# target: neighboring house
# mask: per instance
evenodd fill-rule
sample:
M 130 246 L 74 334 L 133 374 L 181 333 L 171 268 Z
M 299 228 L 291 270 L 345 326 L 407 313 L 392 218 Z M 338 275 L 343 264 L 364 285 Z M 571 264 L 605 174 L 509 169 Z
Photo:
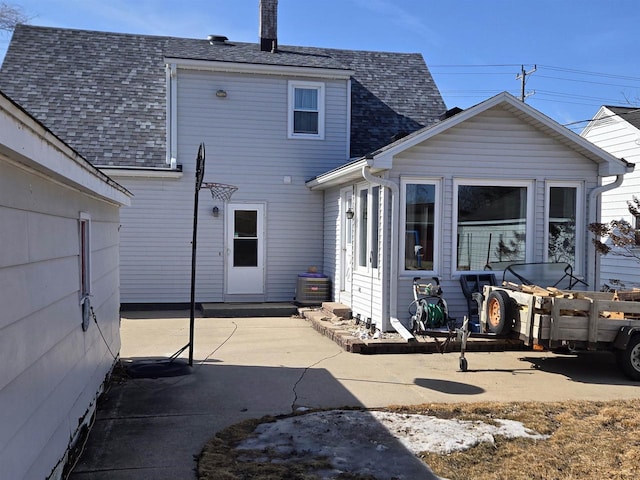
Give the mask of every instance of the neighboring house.
M 2 364 L 0 379 L 0 452 L 1 477 L 6 479 L 61 478 L 68 450 L 90 423 L 104 382 L 111 372 L 120 347 L 118 231 L 120 206 L 129 204 L 130 193 L 94 167 L 16 104 L 0 92 L 0 261 L 0 357 Z M 91 320 L 93 310 L 98 324 Z
M 292 301 L 298 274 L 324 263 L 323 224 L 323 193 L 308 190 L 305 181 L 391 143 L 393 139 L 435 123 L 446 108 L 421 55 L 284 46 L 278 46 L 273 33 L 263 33 L 261 44 L 237 43 L 218 36 L 200 40 L 22 26 L 16 28 L 0 73 L 0 87 L 88 159 L 136 195 L 132 207 L 121 211 L 121 299 L 123 303 L 185 303 L 189 301 L 195 158 L 199 143 L 206 143 L 206 181 L 230 184 L 240 187 L 227 204 L 212 199 L 207 191 L 200 192 L 197 286 L 196 302 Z M 269 17 L 276 2 L 263 2 L 262 18 Z
M 634 163 L 640 162 L 640 109 L 631 107 L 602 106 L 580 135 L 613 155 L 620 157 Z M 602 194 L 602 222 L 624 219 L 636 228 L 640 228 L 640 218 L 633 218 L 627 207 L 627 201 L 632 200 L 633 196 L 640 197 L 640 171 L 636 170 L 632 173 L 625 175 L 619 187 Z M 614 252 L 600 258 L 601 283 L 614 288 L 640 288 L 640 265 L 637 260 L 623 257 L 616 255 Z M 637 244 L 636 254 L 640 257 L 640 244 Z
M 453 315 L 461 319 L 467 309 L 459 282 L 459 275 L 484 271 L 486 264 L 499 265 L 505 262 L 567 261 L 591 285 L 596 284 L 595 257 L 586 234 L 586 224 L 597 215 L 604 177 L 630 172 L 634 167 L 604 151 L 507 93 L 503 93 L 412 134 L 348 164 L 318 176 L 307 183 L 311 191 L 324 191 L 324 271 L 334 279 L 336 300 L 352 306 L 353 312 L 365 318 L 371 317 L 379 328 L 387 330 L 398 321 L 406 325 L 409 318 L 407 307 L 412 300 L 412 277 L 441 276 L 445 296 Z

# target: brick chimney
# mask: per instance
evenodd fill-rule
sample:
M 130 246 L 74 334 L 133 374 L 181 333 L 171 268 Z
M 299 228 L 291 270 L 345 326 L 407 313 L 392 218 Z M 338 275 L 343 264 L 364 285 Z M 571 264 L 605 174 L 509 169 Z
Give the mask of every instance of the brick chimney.
M 261 51 L 272 52 L 277 51 L 277 0 L 259 0 L 260 22 L 259 26 L 260 44 Z

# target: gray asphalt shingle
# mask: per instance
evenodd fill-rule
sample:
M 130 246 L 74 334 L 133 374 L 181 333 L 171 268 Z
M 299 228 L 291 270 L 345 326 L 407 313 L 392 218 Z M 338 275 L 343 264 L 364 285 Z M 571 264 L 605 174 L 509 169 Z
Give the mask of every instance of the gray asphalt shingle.
M 0 72 L 0 89 L 96 165 L 154 167 L 166 167 L 166 106 L 165 57 L 227 62 L 329 69 L 353 70 L 352 91 L 351 156 L 360 156 L 390 143 L 393 136 L 401 132 L 411 132 L 437 121 L 446 106 L 420 54 L 393 53 L 281 46 L 276 54 L 260 51 L 258 44 L 231 42 L 212 45 L 206 40 L 101 32 L 20 25 L 16 28 Z

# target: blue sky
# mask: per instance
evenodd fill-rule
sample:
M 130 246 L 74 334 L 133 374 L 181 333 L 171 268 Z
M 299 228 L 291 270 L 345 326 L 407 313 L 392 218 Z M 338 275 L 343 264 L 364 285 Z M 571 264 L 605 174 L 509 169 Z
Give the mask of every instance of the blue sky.
M 516 77 L 523 64 L 527 72 L 537 65 L 537 71 L 527 77 L 526 92 L 537 92 L 527 98 L 527 103 L 559 122 L 579 131 L 585 124 L 579 122 L 591 118 L 602 104 L 640 106 L 640 64 L 638 60 L 640 11 L 636 0 L 279 0 L 278 36 L 279 44 L 422 53 L 449 108 L 456 106 L 466 108 L 502 91 L 520 95 L 520 84 Z M 258 0 L 5 0 L 11 4 L 22 7 L 35 25 L 197 38 L 205 38 L 210 33 L 222 34 L 235 41 L 256 42 L 258 37 Z M 4 55 L 10 36 L 0 35 L 0 58 Z

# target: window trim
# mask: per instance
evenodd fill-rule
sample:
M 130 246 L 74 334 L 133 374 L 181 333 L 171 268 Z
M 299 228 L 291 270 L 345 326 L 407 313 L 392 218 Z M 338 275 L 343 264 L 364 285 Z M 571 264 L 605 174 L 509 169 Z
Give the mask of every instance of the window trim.
M 399 276 L 409 276 L 414 277 L 418 274 L 426 276 L 438 275 L 442 267 L 441 257 L 442 257 L 441 245 L 442 227 L 442 178 L 430 177 L 400 177 L 400 202 L 399 223 L 401 231 L 397 233 L 400 238 L 398 252 L 398 267 Z M 435 186 L 434 201 L 434 227 L 433 250 L 433 266 L 432 270 L 409 270 L 405 269 L 405 258 L 406 236 L 404 232 L 406 228 L 406 192 L 408 184 L 423 184 Z
M 383 204 L 384 189 L 380 185 L 374 184 L 357 184 L 355 193 L 352 197 L 352 203 L 356 213 L 354 217 L 355 225 L 354 234 L 352 239 L 354 246 L 354 250 L 353 263 L 355 272 L 370 274 L 378 271 L 381 267 L 381 255 L 382 227 L 384 223 L 382 217 L 384 209 Z M 367 200 L 366 206 L 367 218 L 366 223 L 362 223 L 362 192 L 366 192 Z M 363 235 L 365 242 L 365 265 L 361 264 L 361 250 Z M 378 205 L 376 209 L 373 205 L 374 197 L 373 192 L 376 188 L 378 191 Z M 372 249 L 374 238 L 376 241 L 376 248 Z M 376 254 L 375 263 L 372 260 L 372 254 Z M 375 219 L 373 213 L 377 213 Z
M 576 206 L 575 245 L 575 259 L 573 267 L 573 272 L 579 274 L 584 273 L 583 271 L 585 264 L 577 260 L 585 257 L 586 228 L 585 221 L 585 211 L 584 182 L 580 181 L 547 180 L 545 183 L 545 199 L 544 222 L 543 255 L 543 261 L 549 261 L 549 228 L 550 206 L 550 191 L 552 187 L 563 187 L 576 188 Z
M 321 82 L 315 82 L 295 80 L 290 80 L 288 83 L 288 139 L 295 139 L 325 140 L 325 83 Z M 294 132 L 295 91 L 297 88 L 306 89 L 315 89 L 318 93 L 318 133 L 298 133 Z
M 457 252 L 458 248 L 457 240 L 458 210 L 459 186 L 493 186 L 524 187 L 527 189 L 526 200 L 527 198 L 525 235 L 527 240 L 525 247 L 525 262 L 531 262 L 534 257 L 535 231 L 535 208 L 534 204 L 535 194 L 535 180 L 516 179 L 466 178 L 462 177 L 453 179 L 453 193 L 451 231 L 451 268 L 454 276 L 472 273 L 482 273 L 484 270 L 458 270 Z

